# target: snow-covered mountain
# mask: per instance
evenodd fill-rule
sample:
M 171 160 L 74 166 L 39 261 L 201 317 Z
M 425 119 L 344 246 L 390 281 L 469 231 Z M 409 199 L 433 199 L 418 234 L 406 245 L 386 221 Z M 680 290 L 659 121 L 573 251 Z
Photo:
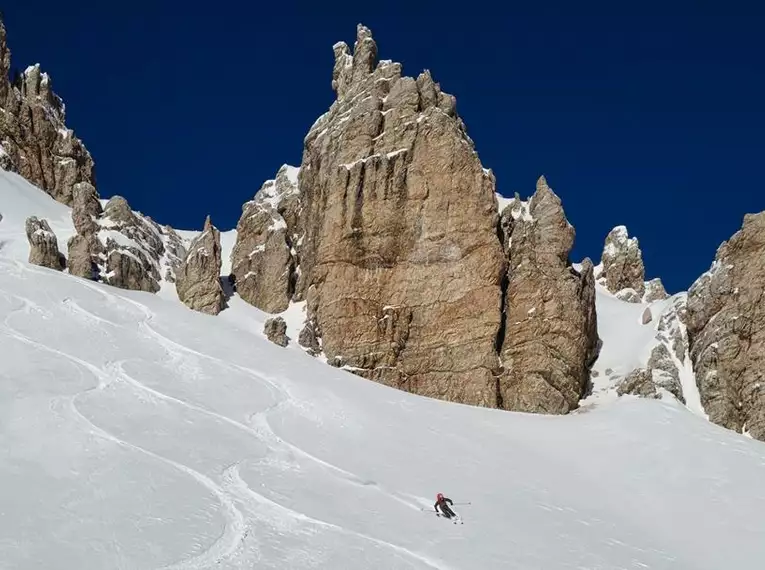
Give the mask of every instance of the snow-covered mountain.
M 49 220 L 58 237 L 67 236 L 70 211 L 16 175 L 0 171 L 0 449 L 4 451 L 0 469 L 0 567 L 11 569 L 397 568 L 510 568 L 665 569 L 680 570 L 759 569 L 764 561 L 765 445 L 716 426 L 673 399 L 603 398 L 598 382 L 590 404 L 567 416 L 545 416 L 486 409 L 425 398 L 374 383 L 314 359 L 294 343 L 283 349 L 265 340 L 261 329 L 268 315 L 234 297 L 217 318 L 187 310 L 164 284 L 159 294 L 123 290 L 28 264 L 24 222 L 33 213 Z M 596 367 L 602 381 L 644 364 L 657 340 L 659 315 L 674 304 L 673 298 L 650 305 L 657 317 L 642 325 L 644 307 L 598 290 L 598 327 L 604 342 Z M 437 491 L 451 497 L 465 524 L 453 525 L 431 512 Z
M 306 135 L 301 167 L 284 166 L 244 205 L 236 229 L 221 233 L 208 217 L 201 231 L 175 230 L 131 209 L 124 197 L 100 198 L 90 154 L 65 123 L 64 106 L 37 65 L 9 81 L 10 54 L 0 20 L 0 445 L 0 568 L 30 568 L 535 568 L 760 568 L 765 561 L 762 478 L 765 466 L 765 441 L 765 304 L 765 213 L 745 216 L 742 229 L 719 248 L 713 265 L 688 291 L 669 296 L 659 279 L 647 280 L 638 240 L 619 225 L 608 234 L 599 263 L 570 261 L 575 234 L 559 198 L 541 175 L 529 200 L 503 198 L 492 171 L 482 165 L 452 97 L 426 71 L 408 78 L 398 63 L 380 59 L 370 30 L 359 24 L 355 46 L 335 43 L 332 83 L 337 98 Z M 431 501 L 438 491 L 453 497 L 462 525 L 436 518 Z

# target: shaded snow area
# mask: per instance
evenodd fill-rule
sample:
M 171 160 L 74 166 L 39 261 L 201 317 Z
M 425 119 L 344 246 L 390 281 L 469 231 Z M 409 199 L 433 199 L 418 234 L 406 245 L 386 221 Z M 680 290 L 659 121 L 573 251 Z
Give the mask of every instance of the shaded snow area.
M 192 312 L 170 297 L 117 289 L 26 264 L 27 252 L 9 232 L 33 201 L 63 216 L 65 208 L 0 184 L 1 234 L 7 245 L 0 252 L 0 567 L 25 570 L 82 568 L 135 570 L 268 569 L 629 569 L 678 570 L 761 569 L 765 560 L 765 445 L 710 424 L 674 400 L 644 400 L 628 397 L 563 417 L 511 413 L 452 404 L 411 395 L 363 379 L 310 358 L 294 341 L 285 350 L 267 341 L 261 332 L 264 314 L 235 298 L 218 318 Z M 609 318 L 623 318 L 630 326 L 604 323 L 602 333 L 628 335 L 604 346 L 603 363 L 623 369 L 633 364 L 624 345 L 651 341 L 629 328 L 640 315 L 620 305 Z M 465 523 L 454 525 L 431 512 L 438 491 L 452 498 Z M 291 335 L 303 317 L 302 304 L 286 311 Z

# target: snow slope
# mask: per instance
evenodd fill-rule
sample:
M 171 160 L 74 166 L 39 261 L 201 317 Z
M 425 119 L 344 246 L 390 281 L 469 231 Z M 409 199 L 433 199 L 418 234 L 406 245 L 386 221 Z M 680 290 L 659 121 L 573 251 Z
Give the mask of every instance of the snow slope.
M 37 188 L 18 175 L 0 170 L 0 256 L 27 260 L 29 252 L 29 246 L 25 232 L 25 220 L 32 215 L 47 220 L 58 239 L 59 248 L 66 256 L 66 245 L 68 240 L 75 232 L 71 218 L 71 209 L 55 201 L 47 194 Z
M 625 398 L 561 418 L 487 410 L 426 399 L 381 386 L 318 362 L 297 347 L 279 348 L 262 338 L 263 312 L 236 302 L 217 318 L 195 313 L 165 296 L 119 290 L 27 264 L 10 231 L 25 206 L 8 204 L 19 197 L 0 173 L 0 233 L 15 246 L 0 248 L 0 562 L 3 569 L 238 569 L 242 568 L 423 569 L 760 569 L 765 561 L 765 446 L 708 423 L 676 402 Z M 429 512 L 439 490 L 459 502 L 465 525 L 453 525 Z

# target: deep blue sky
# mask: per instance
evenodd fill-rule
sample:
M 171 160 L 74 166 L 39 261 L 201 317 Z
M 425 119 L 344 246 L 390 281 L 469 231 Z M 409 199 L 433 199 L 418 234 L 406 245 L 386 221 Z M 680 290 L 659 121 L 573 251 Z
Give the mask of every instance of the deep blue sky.
M 718 245 L 740 227 L 744 213 L 765 210 L 761 169 L 765 155 L 765 81 L 764 10 L 755 2 L 672 1 L 635 3 L 550 1 L 500 2 L 250 2 L 223 0 L 192 8 L 190 3 L 136 1 L 128 3 L 9 0 L 3 7 L 15 67 L 38 62 L 52 75 L 55 89 L 66 101 L 69 122 L 94 155 L 101 195 L 122 194 L 135 207 L 162 223 L 186 229 L 199 228 L 208 212 L 222 230 L 235 226 L 243 204 L 283 163 L 300 164 L 303 138 L 313 121 L 331 105 L 332 44 L 340 39 L 352 44 L 357 21 L 372 28 L 382 58 L 401 61 L 410 76 L 428 67 L 447 92 L 453 93 L 485 167 L 494 169 L 501 193 L 531 195 L 537 176 L 545 173 L 578 233 L 573 258 L 599 257 L 606 233 L 621 223 L 640 239 L 649 277 L 661 276 L 670 292 L 687 288 L 710 264 Z

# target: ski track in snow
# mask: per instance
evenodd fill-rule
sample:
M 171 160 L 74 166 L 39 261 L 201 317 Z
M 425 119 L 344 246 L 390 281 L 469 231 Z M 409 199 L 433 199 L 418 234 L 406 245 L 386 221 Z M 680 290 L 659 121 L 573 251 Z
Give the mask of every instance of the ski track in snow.
M 366 540 L 393 550 L 400 554 L 413 558 L 429 567 L 439 570 L 450 570 L 450 567 L 445 565 L 440 562 L 412 551 L 408 549 L 374 537 L 331 523 L 306 515 L 282 505 L 256 492 L 240 477 L 238 465 L 233 465 L 224 472 L 224 480 L 233 488 L 237 490 L 237 494 L 241 497 L 249 497 L 259 505 L 267 505 L 277 509 L 286 516 L 295 519 L 296 521 L 308 523 L 323 527 Z M 257 512 L 257 507 L 253 511 Z
M 102 390 L 111 383 L 110 375 L 103 370 L 81 359 L 37 342 L 15 331 L 7 325 L 7 317 L 4 328 L 9 337 L 69 360 L 94 375 L 97 380 L 96 386 L 89 388 L 74 395 L 55 398 L 54 400 L 64 400 L 68 402 L 70 409 L 76 417 L 87 425 L 88 431 L 102 438 L 143 454 L 153 459 L 167 464 L 192 478 L 216 496 L 224 510 L 227 521 L 223 534 L 212 546 L 193 559 L 162 567 L 163 570 L 200 570 L 221 562 L 234 553 L 247 536 L 243 515 L 235 506 L 232 498 L 207 476 L 187 466 L 117 437 L 94 423 L 81 412 L 77 406 L 77 399 L 93 391 Z M 106 363 L 108 368 L 113 363 Z
M 215 541 L 194 557 L 163 566 L 157 570 L 202 570 L 212 567 L 243 553 L 246 542 L 252 535 L 248 519 L 275 524 L 257 513 L 265 504 L 277 509 L 281 516 L 348 535 L 379 545 L 436 570 L 450 570 L 443 563 L 387 541 L 309 516 L 282 505 L 256 492 L 239 476 L 239 463 L 227 467 L 221 475 L 221 486 L 208 476 L 188 466 L 121 438 L 99 426 L 81 412 L 77 405 L 77 400 L 94 391 L 101 391 L 114 382 L 123 382 L 152 397 L 213 418 L 244 432 L 265 443 L 271 451 L 286 451 L 319 465 L 348 483 L 371 489 L 414 510 L 421 509 L 394 492 L 381 487 L 375 482 L 369 482 L 342 468 L 315 456 L 278 436 L 268 423 L 268 415 L 286 406 L 301 407 L 290 392 L 275 380 L 255 370 L 202 353 L 165 336 L 149 325 L 155 315 L 149 308 L 135 301 L 115 295 L 82 279 L 80 284 L 97 293 L 112 305 L 125 301 L 139 310 L 143 317 L 136 325 L 146 337 L 159 343 L 171 359 L 182 358 L 182 352 L 210 361 L 219 366 L 244 373 L 266 385 L 276 402 L 248 416 L 248 425 L 224 415 L 159 391 L 142 383 L 124 370 L 124 364 L 135 359 L 107 361 L 101 368 L 78 357 L 36 341 L 13 328 L 9 323 L 14 314 L 36 312 L 49 319 L 53 315 L 30 299 L 2 291 L 2 295 L 21 304 L 6 315 L 1 330 L 11 338 L 69 361 L 92 375 L 97 384 L 70 396 L 54 397 L 50 408 L 68 407 L 77 422 L 82 423 L 87 431 L 103 439 L 137 452 L 169 466 L 191 478 L 215 496 L 222 508 L 225 521 L 223 532 Z M 60 301 L 66 311 L 110 327 L 125 328 L 129 326 L 105 319 L 84 308 L 68 296 Z M 19 273 L 40 273 L 39 269 L 16 262 Z M 237 501 L 247 506 L 247 515 L 236 507 Z M 248 554 L 258 556 L 257 550 Z

